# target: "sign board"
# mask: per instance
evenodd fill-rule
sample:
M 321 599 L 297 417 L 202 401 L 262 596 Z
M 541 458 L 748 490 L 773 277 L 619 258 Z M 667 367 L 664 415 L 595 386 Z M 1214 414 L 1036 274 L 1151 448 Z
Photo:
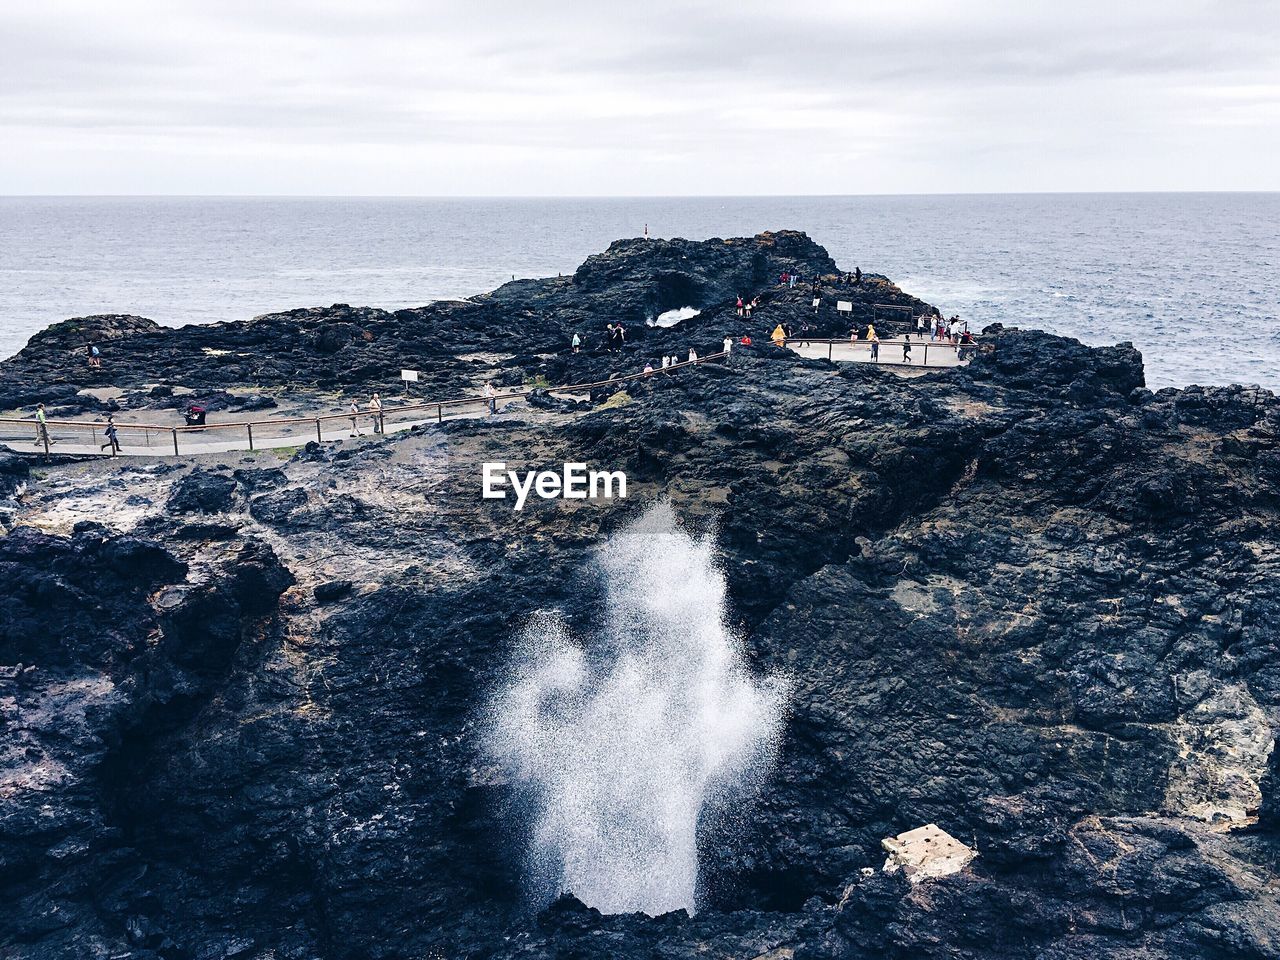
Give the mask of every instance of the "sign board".
M 406 382 L 417 382 L 419 379 L 419 371 L 402 369 L 401 372 L 401 379 Z
M 820 302 L 820 298 L 814 298 L 812 302 L 812 307 L 816 309 L 819 307 Z
M 837 301 L 837 310 L 841 312 L 852 312 L 852 302 L 848 301 Z

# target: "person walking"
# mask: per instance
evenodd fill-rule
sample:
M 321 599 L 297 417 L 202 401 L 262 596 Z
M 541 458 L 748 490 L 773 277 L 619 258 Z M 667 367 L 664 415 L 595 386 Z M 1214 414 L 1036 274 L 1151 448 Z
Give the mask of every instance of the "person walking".
M 360 413 L 360 407 L 357 399 L 353 396 L 349 406 L 349 410 L 352 428 L 351 437 L 355 438 L 362 435 L 359 429 L 358 424 Z
M 373 419 L 373 433 L 380 434 L 384 432 L 383 415 L 383 405 L 378 393 L 372 394 L 367 408 Z
M 878 362 L 879 350 L 879 338 L 873 335 L 869 337 L 871 346 L 870 347 L 870 358 L 872 362 Z
M 493 415 L 497 413 L 496 396 L 494 388 L 491 382 L 486 382 L 483 389 L 483 395 L 487 402 L 489 414 Z
M 571 342 L 572 354 L 579 354 L 581 343 L 580 335 L 576 332 L 574 332 Z
M 908 336 L 904 337 L 903 346 L 903 363 L 911 363 L 911 343 Z
M 112 415 L 108 414 L 104 435 L 107 437 L 107 442 L 100 445 L 100 450 L 111 448 L 113 456 L 118 455 L 120 451 L 117 428 Z
M 37 405 L 36 418 L 36 431 L 35 446 L 47 446 L 55 441 L 50 440 L 45 410 L 45 406 L 42 402 Z

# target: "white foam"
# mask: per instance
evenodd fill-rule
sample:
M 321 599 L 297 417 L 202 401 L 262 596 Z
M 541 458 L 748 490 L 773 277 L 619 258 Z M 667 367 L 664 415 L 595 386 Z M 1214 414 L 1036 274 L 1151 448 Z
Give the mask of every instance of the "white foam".
M 715 803 L 756 790 L 771 765 L 783 718 L 784 684 L 777 678 L 755 679 L 749 674 L 738 639 L 725 623 L 725 580 L 716 565 L 712 538 L 694 538 L 679 528 L 670 505 L 660 504 L 613 538 L 598 554 L 597 566 L 604 578 L 609 611 L 601 634 L 588 650 L 573 640 L 559 614 L 542 617 L 524 632 L 509 681 L 494 699 L 489 747 L 510 776 L 532 789 L 534 800 L 530 825 L 531 873 L 605 913 L 643 912 L 655 915 L 682 908 L 694 912 L 698 871 L 697 825 Z
M 697 315 L 701 312 L 698 308 L 687 306 L 666 311 L 656 317 L 653 325 L 666 328 L 672 327 L 685 320 Z

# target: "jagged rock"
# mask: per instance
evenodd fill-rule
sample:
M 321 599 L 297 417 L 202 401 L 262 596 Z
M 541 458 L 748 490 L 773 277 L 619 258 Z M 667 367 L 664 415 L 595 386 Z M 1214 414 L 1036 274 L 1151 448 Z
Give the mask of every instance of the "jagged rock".
M 168 500 L 167 509 L 172 513 L 217 513 L 226 511 L 231 505 L 236 489 L 236 482 L 234 478 L 198 468 L 193 470 L 176 485 Z
M 313 595 L 318 603 L 325 604 L 333 602 L 351 593 L 354 584 L 349 580 L 335 580 L 318 584 L 313 590 Z
M 1050 960 L 1277 957 L 1280 953 L 1280 760 L 1273 744 L 1280 719 L 1280 403 L 1270 394 L 1224 388 L 1146 391 L 1137 352 L 1002 328 L 971 366 L 903 379 L 890 370 L 801 359 L 765 344 L 735 350 L 727 366 L 629 383 L 630 404 L 610 410 L 528 405 L 517 415 L 449 421 L 371 444 L 309 446 L 283 465 L 226 472 L 107 463 L 43 467 L 19 507 L 22 518 L 67 530 L 89 499 L 93 521 L 66 538 L 19 526 L 0 543 L 0 945 L 17 960 L 86 956 L 391 958 L 413 956 L 537 957 Z M 731 622 L 754 669 L 787 677 L 790 707 L 772 773 L 752 801 L 698 821 L 698 912 L 606 916 L 571 897 L 531 901 L 518 814 L 528 800 L 492 769 L 479 745 L 486 699 L 508 673 L 512 644 L 532 618 L 556 608 L 587 629 L 607 614 L 591 551 L 659 496 L 695 529 L 715 529 Z M 769 281 L 780 263 L 810 274 L 832 265 L 800 235 L 745 240 L 616 245 L 576 276 L 513 284 L 471 302 L 389 313 L 344 306 L 271 315 L 243 324 L 122 334 L 106 355 L 118 370 L 208 389 L 330 380 L 352 384 L 420 365 L 431 388 L 475 387 L 475 370 L 515 370 L 559 383 L 638 371 L 648 353 L 681 351 L 806 312 L 803 296 Z M 628 473 L 630 498 L 606 503 L 537 500 L 521 512 L 479 497 L 479 464 L 494 461 L 529 470 L 577 460 Z M 980 855 L 964 869 L 919 885 L 882 870 L 881 839 L 933 822 Z M 42 344 L 4 368 L 6 390 L 29 391 L 83 376 Z M 155 512 L 118 534 L 128 496 L 203 504 L 206 484 L 216 488 L 216 523 Z M 620 353 L 560 354 L 577 326 L 595 333 L 615 315 L 633 319 L 635 339 Z M 751 322 L 736 317 L 729 288 L 764 276 L 766 304 Z M 639 328 L 647 311 L 679 304 L 701 309 L 674 329 Z M 328 321 L 349 325 L 349 339 L 326 355 L 313 342 Z M 897 290 L 876 278 L 848 295 L 862 309 Z M 343 581 L 361 584 L 328 604 Z

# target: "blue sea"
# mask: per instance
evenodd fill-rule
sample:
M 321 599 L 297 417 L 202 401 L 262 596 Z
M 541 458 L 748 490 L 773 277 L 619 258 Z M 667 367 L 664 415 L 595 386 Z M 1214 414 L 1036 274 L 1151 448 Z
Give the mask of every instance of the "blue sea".
M 1145 354 L 1149 386 L 1242 382 L 1280 389 L 1280 194 L 1055 194 L 854 197 L 542 199 L 0 198 L 0 356 L 9 356 L 49 322 L 92 313 L 135 313 L 172 325 L 243 319 L 275 310 L 340 302 L 395 308 L 477 294 L 510 279 L 565 274 L 617 238 L 649 233 L 661 237 L 728 237 L 781 228 L 803 229 L 829 250 L 842 267 L 886 274 L 908 291 L 979 328 L 991 322 L 1052 330 L 1098 345 L 1130 340 Z

